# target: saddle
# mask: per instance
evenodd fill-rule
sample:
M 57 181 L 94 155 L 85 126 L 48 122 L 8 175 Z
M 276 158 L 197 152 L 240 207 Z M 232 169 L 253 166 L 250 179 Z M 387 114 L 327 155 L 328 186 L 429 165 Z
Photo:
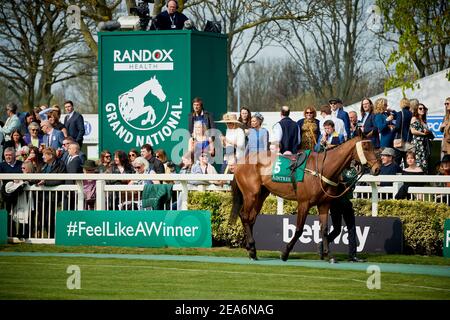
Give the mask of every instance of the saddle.
M 291 161 L 289 168 L 291 172 L 290 171 L 291 182 L 295 192 L 297 188 L 296 178 L 295 175 L 296 169 L 300 167 L 304 163 L 308 156 L 308 152 L 301 152 L 296 154 L 290 155 L 283 155 L 283 156 Z

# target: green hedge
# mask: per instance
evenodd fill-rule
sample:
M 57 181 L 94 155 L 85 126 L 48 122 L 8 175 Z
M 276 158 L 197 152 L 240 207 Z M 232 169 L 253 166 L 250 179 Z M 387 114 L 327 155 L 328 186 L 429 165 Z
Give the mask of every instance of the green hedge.
M 442 255 L 444 220 L 450 218 L 450 209 L 446 204 L 405 200 L 383 200 L 378 203 L 378 215 L 382 217 L 399 217 L 403 224 L 404 242 L 404 252 L 410 254 Z M 230 226 L 229 221 L 232 204 L 231 194 L 227 192 L 189 192 L 189 210 L 209 210 L 211 214 L 213 245 L 218 246 L 242 247 L 245 241 L 244 232 L 241 222 L 237 221 L 234 225 Z M 371 216 L 371 204 L 370 200 L 353 199 L 356 216 Z M 277 202 L 275 197 L 271 195 L 266 200 L 261 211 L 265 214 L 276 214 Z M 284 201 L 284 212 L 295 214 L 297 205 L 295 201 Z M 315 207 L 310 210 L 310 214 L 318 214 Z

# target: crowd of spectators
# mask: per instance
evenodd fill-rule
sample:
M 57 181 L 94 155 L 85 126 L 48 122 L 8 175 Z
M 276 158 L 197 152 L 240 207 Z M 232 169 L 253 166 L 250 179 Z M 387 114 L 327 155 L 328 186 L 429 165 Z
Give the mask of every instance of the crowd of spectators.
M 174 164 L 163 149 L 154 150 L 150 144 L 128 150 L 102 150 L 98 161 L 88 160 L 81 150 L 84 132 L 82 115 L 76 112 L 72 101 L 66 101 L 64 105 L 66 113 L 63 124 L 60 120 L 61 111 L 58 105 L 36 107 L 34 111 L 18 117 L 16 104 L 7 104 L 6 109 L 7 118 L 0 128 L 0 135 L 3 161 L 0 166 L 0 173 L 19 173 L 23 172 L 40 173 L 111 173 L 115 174 L 132 173 L 194 173 L 198 174 L 213 173 L 232 173 L 241 159 L 250 154 L 261 154 L 270 150 L 282 154 L 293 154 L 306 150 L 322 151 L 334 147 L 359 134 L 363 134 L 372 141 L 375 148 L 379 150 L 382 162 L 381 174 L 432 174 L 430 169 L 431 141 L 435 138 L 427 124 L 427 107 L 418 101 L 404 98 L 399 102 L 400 112 L 390 109 L 386 99 L 380 98 L 373 103 L 369 98 L 362 98 L 360 112 L 344 112 L 342 100 L 338 98 L 330 99 L 328 104 L 320 107 L 320 121 L 315 106 L 310 106 L 305 109 L 303 118 L 295 121 L 290 116 L 290 108 L 284 105 L 280 111 L 280 120 L 273 128 L 273 136 L 269 138 L 269 131 L 262 127 L 265 118 L 258 112 L 253 112 L 247 107 L 243 107 L 238 117 L 231 113 L 224 114 L 221 121 L 214 121 L 211 113 L 205 110 L 201 98 L 195 98 L 188 118 L 191 137 L 180 163 Z M 445 102 L 445 116 L 439 129 L 443 134 L 439 174 L 449 174 L 448 165 L 450 147 L 450 97 Z M 95 181 L 85 181 L 86 208 L 92 208 L 95 200 Z M 106 182 L 112 184 L 160 184 L 159 180 L 144 180 L 140 179 L 124 181 L 120 179 Z M 208 131 L 216 128 L 215 123 L 224 123 L 227 131 L 216 140 Z M 38 185 L 52 186 L 71 182 L 59 180 L 43 180 L 32 182 Z M 407 198 L 409 184 L 405 183 L 396 196 L 397 200 Z M 221 181 L 190 181 L 192 185 L 209 184 L 224 185 Z M 216 165 L 217 148 L 222 148 L 223 160 L 220 166 Z M 8 198 L 4 181 L 1 191 L 3 200 Z M 380 186 L 386 186 L 392 183 L 381 182 Z M 41 201 L 46 201 L 44 192 Z M 52 210 L 47 205 L 45 210 Z M 394 142 L 400 139 L 403 143 Z

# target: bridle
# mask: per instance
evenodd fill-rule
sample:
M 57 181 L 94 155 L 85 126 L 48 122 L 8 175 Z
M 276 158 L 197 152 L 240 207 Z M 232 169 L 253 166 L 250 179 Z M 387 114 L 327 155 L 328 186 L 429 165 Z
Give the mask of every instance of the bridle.
M 334 198 L 339 198 L 343 195 L 347 193 L 360 179 L 364 173 L 363 168 L 368 162 L 363 150 L 362 143 L 371 140 L 361 140 L 363 141 L 358 141 L 355 145 L 356 150 L 361 166 L 359 166 L 359 170 L 357 171 L 357 175 L 352 179 L 350 184 L 346 187 L 344 191 L 337 196 L 329 194 L 324 188 L 322 183 L 320 183 L 321 188 L 324 193 L 329 197 Z M 334 182 L 327 178 L 323 176 L 324 162 L 325 162 L 327 149 L 325 149 L 323 160 L 322 162 L 321 173 L 307 169 L 304 170 L 315 176 L 321 178 L 321 180 L 330 185 L 336 187 L 340 184 L 335 182 Z M 318 157 L 316 157 L 316 170 L 318 167 Z

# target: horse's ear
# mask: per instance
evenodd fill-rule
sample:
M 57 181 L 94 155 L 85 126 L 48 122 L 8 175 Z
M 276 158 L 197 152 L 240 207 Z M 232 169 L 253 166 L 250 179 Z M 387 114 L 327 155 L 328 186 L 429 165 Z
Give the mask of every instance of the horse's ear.
M 364 133 L 360 128 L 356 129 L 358 130 L 358 136 L 362 138 L 362 139 L 366 138 L 366 134 L 364 134 Z

